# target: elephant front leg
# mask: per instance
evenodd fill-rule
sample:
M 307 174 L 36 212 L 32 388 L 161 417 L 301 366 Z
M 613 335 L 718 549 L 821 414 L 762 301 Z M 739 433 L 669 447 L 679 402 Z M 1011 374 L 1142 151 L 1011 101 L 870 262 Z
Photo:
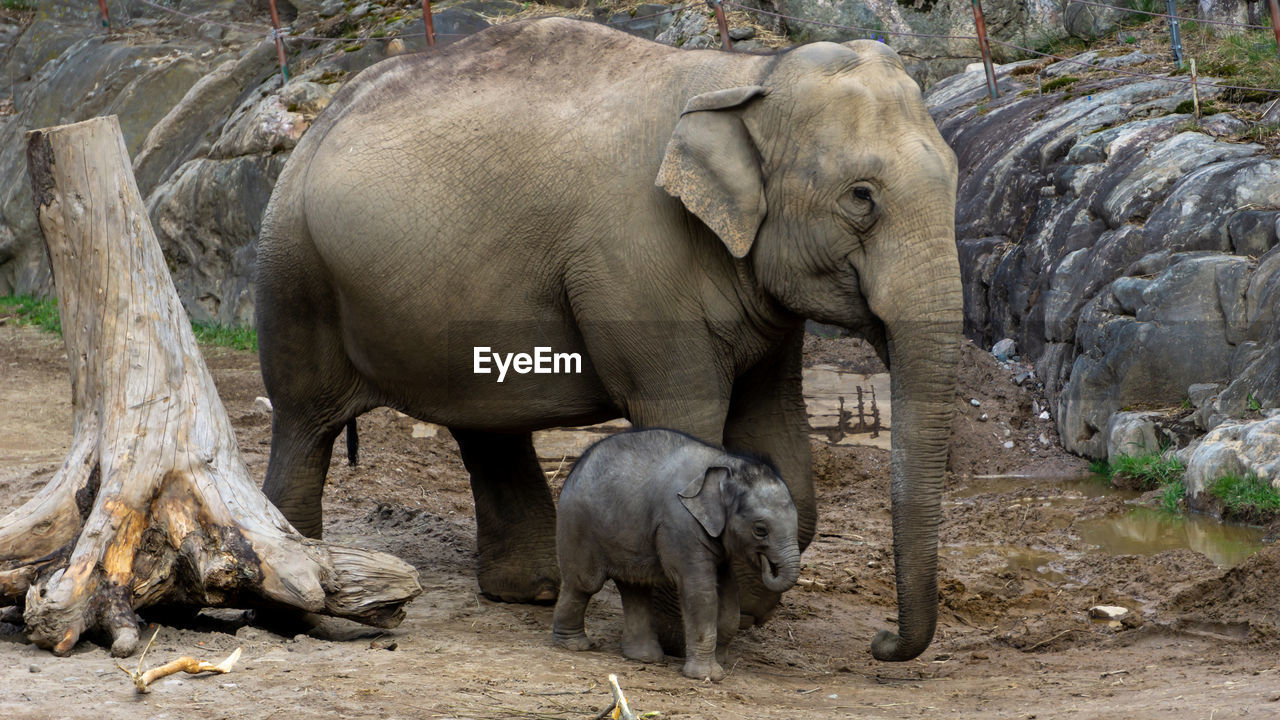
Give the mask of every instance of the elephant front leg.
M 798 328 L 772 356 L 766 358 L 735 382 L 724 431 L 724 445 L 726 449 L 770 458 L 788 487 L 797 510 L 799 547 L 803 550 L 813 538 L 816 528 L 817 509 L 813 482 L 807 416 L 801 383 L 803 328 Z M 764 588 L 757 568 L 750 567 L 745 558 L 734 557 L 731 562 L 738 583 L 743 627 L 766 622 L 772 615 L 782 595 Z
M 697 680 L 720 681 L 724 676 L 724 671 L 716 657 L 718 615 L 720 600 L 715 583 L 716 569 L 709 565 L 704 568 L 697 568 L 682 575 L 679 581 L 685 640 L 685 653 L 686 661 L 682 671 L 685 676 Z
M 730 568 L 721 568 L 718 574 L 718 584 L 717 588 L 719 600 L 715 657 L 722 667 L 727 664 L 728 652 L 728 646 L 736 634 L 739 628 L 740 609 L 739 602 L 739 592 L 734 574 Z
M 477 573 L 481 592 L 487 596 L 501 601 L 546 603 L 555 600 L 560 581 L 556 555 L 554 502 L 533 448 L 531 433 L 500 434 L 451 429 L 471 478 L 477 520 Z

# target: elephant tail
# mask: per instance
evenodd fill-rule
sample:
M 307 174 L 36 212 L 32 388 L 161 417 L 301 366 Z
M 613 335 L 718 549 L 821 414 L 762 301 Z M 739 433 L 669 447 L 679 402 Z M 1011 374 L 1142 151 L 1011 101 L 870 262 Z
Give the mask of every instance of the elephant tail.
M 353 467 L 357 466 L 358 462 L 359 443 L 356 419 L 352 417 L 346 424 L 346 437 L 347 457 L 349 466 Z

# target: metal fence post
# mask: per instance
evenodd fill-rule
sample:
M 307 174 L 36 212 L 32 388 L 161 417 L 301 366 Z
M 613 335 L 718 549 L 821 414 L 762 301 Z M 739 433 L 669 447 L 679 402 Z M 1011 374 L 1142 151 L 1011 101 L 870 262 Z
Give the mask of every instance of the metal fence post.
M 1270 0 L 1269 5 L 1273 28 L 1277 43 L 1277 55 L 1280 56 L 1280 3 L 1276 0 Z
M 277 8 L 276 0 L 269 0 L 269 5 L 273 28 L 273 36 L 277 51 L 278 59 L 284 82 L 288 82 L 289 78 L 285 53 L 280 28 L 279 16 Z
M 427 45 L 430 46 L 435 46 L 435 36 L 433 19 L 430 4 L 430 0 L 422 0 L 423 9 L 424 27 Z
M 1176 15 L 1176 9 L 1175 0 L 1166 0 L 1166 13 L 1168 16 L 1171 38 L 1172 49 L 1175 60 L 1180 69 L 1184 63 L 1183 54 L 1183 48 L 1180 35 L 1180 25 Z
M 103 28 L 109 28 L 109 15 L 106 0 L 98 0 L 101 22 Z
M 713 8 L 722 40 L 722 46 L 725 51 L 732 51 L 732 44 L 729 32 L 726 18 L 721 0 L 707 0 L 708 4 Z
M 976 31 L 987 80 L 988 93 L 991 99 L 999 98 L 999 93 L 986 32 L 985 23 L 980 0 L 972 0 Z

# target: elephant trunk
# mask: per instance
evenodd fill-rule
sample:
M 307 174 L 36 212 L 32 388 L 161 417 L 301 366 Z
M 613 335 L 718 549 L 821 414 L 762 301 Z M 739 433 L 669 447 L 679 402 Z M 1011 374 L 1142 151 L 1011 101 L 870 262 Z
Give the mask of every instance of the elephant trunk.
M 962 319 L 961 291 L 957 260 L 954 254 L 923 263 L 925 272 L 912 275 L 929 279 L 913 303 L 913 317 L 885 318 L 891 381 L 891 488 L 895 565 L 898 600 L 898 632 L 880 631 L 872 642 L 872 655 L 880 661 L 905 661 L 917 657 L 929 646 L 936 628 L 938 605 L 937 564 L 942 485 L 948 454 L 959 361 Z
M 794 586 L 799 576 L 800 562 L 800 551 L 797 543 L 793 542 L 783 548 L 760 554 L 762 572 L 761 573 L 762 581 L 768 590 L 779 593 L 785 592 Z

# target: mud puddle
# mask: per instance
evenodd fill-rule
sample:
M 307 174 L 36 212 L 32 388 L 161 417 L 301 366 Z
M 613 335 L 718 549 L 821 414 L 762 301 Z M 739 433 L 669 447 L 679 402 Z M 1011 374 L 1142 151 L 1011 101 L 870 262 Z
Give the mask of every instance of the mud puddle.
M 1206 556 L 1224 570 L 1238 565 L 1264 546 L 1265 528 L 1223 522 L 1210 516 L 1190 513 L 1175 515 L 1162 509 L 1144 506 L 1132 506 L 1126 511 L 1072 523 L 1071 532 L 1095 551 L 1112 555 L 1152 555 L 1170 550 L 1191 549 Z M 1045 478 L 1003 475 L 974 478 L 951 495 L 949 501 L 960 504 L 983 502 L 990 497 L 1017 494 L 1012 503 L 1004 496 L 999 501 L 1007 504 L 1048 508 L 1072 506 L 1087 498 L 1119 498 L 1128 505 L 1136 500 L 1142 493 L 1112 488 L 1099 476 L 1081 476 L 1052 479 L 1046 489 Z M 1075 555 L 1015 546 L 954 546 L 943 549 L 954 556 L 973 558 L 992 553 L 1002 557 L 1010 570 L 1029 570 L 1048 580 L 1061 580 L 1063 563 Z

